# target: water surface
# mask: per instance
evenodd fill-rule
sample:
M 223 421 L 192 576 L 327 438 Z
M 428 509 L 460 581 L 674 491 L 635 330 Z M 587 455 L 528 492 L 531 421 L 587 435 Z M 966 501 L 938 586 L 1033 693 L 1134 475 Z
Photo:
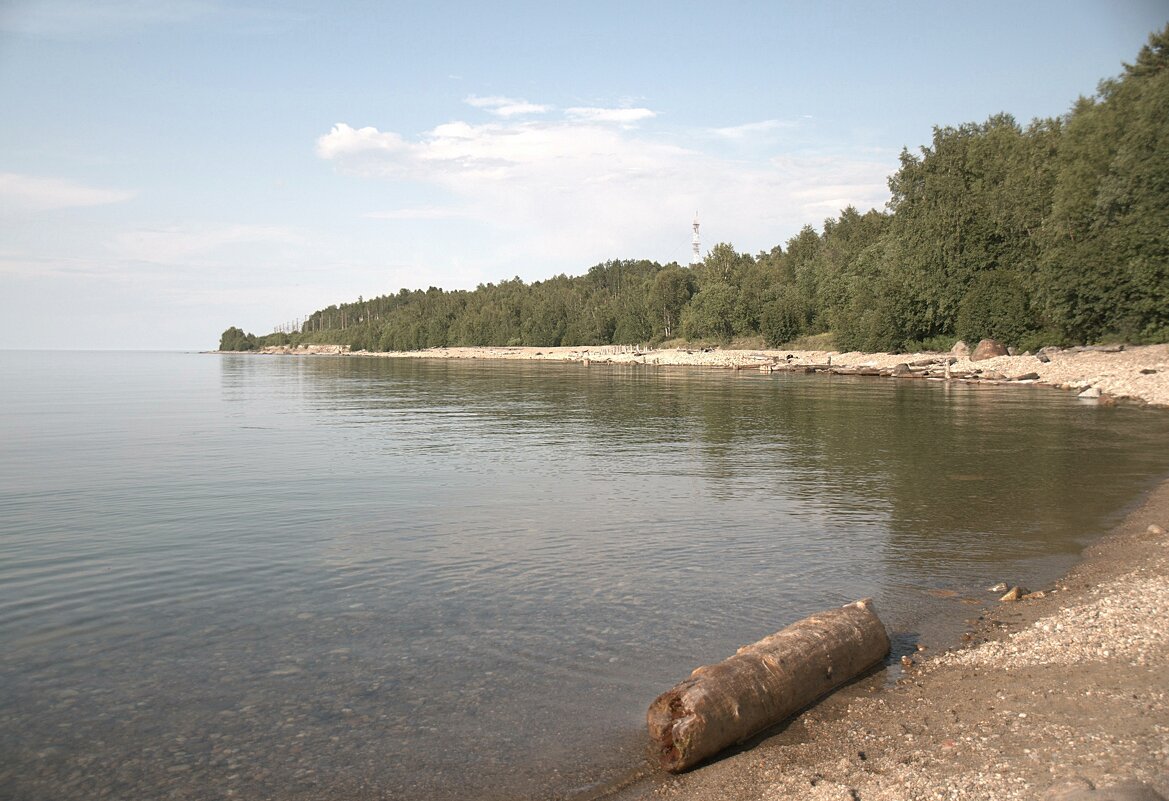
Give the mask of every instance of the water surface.
M 1169 416 L 1162 411 L 1098 407 L 1049 389 L 698 370 L 544 364 L 135 353 L 0 353 L 0 796 L 13 799 L 128 797 L 219 798 L 542 798 L 579 791 L 642 758 L 644 710 L 651 699 L 693 669 L 821 608 L 872 595 L 900 646 L 952 633 L 975 609 L 957 598 L 990 599 L 983 587 L 1002 578 L 1038 586 L 1057 575 L 1169 468 Z

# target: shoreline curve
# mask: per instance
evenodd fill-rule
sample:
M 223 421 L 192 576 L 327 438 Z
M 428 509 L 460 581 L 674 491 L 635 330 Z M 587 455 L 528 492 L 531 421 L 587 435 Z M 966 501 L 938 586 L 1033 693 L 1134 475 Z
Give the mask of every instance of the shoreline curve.
M 387 358 L 510 360 L 619 365 L 701 367 L 737 370 L 749 369 L 770 373 L 792 372 L 891 377 L 900 380 L 928 380 L 988 384 L 1042 385 L 1079 393 L 1086 399 L 1105 404 L 1119 402 L 1169 407 L 1169 344 L 1153 345 L 1046 349 L 1038 355 L 1001 356 L 975 361 L 946 353 L 884 354 L 852 352 L 769 349 L 741 350 L 712 348 L 656 349 L 627 346 L 534 347 L 459 347 L 397 352 L 350 352 L 337 345 L 277 346 L 249 352 L 260 355 L 333 356 L 339 355 Z

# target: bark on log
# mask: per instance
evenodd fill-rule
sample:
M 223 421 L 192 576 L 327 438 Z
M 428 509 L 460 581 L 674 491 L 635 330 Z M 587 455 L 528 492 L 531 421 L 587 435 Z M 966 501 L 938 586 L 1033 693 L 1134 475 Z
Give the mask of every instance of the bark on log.
M 891 650 L 888 635 L 868 598 L 840 608 L 813 615 L 740 650 L 733 656 L 714 665 L 699 667 L 685 680 L 653 701 L 647 713 L 647 726 L 662 767 L 672 772 L 682 771 L 729 746 L 742 741 L 783 720 L 880 662 Z

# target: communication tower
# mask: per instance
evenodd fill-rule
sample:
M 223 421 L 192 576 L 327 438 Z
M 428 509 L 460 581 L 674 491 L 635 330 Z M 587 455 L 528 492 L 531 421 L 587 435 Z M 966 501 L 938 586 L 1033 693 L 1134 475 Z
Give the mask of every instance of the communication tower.
M 690 262 L 691 266 L 697 265 L 701 262 L 700 249 L 700 238 L 699 229 L 700 225 L 697 210 L 692 225 L 693 229 L 692 242 L 692 254 Z

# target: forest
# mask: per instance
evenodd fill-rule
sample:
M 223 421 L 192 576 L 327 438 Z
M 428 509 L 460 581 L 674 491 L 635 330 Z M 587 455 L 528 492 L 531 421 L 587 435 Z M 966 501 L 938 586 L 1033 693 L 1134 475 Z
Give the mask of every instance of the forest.
M 808 224 L 784 244 L 752 256 L 722 242 L 695 266 L 628 260 L 607 261 L 578 276 L 561 275 L 528 284 L 518 278 L 478 286 L 474 291 L 410 290 L 323 308 L 310 315 L 296 331 L 256 336 L 233 326 L 222 334 L 220 350 L 248 350 L 266 346 L 311 343 L 348 345 L 352 350 L 408 350 L 453 346 L 552 346 L 681 342 L 719 344 L 748 340 L 777 346 L 814 336 L 840 350 L 891 351 L 946 349 L 959 337 L 969 342 L 991 337 L 1020 349 L 1105 342 L 1169 343 L 1169 26 L 1156 32 L 1119 76 L 1102 81 L 1093 97 L 1081 97 L 1064 116 L 1021 124 L 1006 113 L 956 127 L 935 127 L 930 145 L 901 153 L 899 168 L 889 179 L 891 199 L 884 210 L 844 209 L 817 229 Z

